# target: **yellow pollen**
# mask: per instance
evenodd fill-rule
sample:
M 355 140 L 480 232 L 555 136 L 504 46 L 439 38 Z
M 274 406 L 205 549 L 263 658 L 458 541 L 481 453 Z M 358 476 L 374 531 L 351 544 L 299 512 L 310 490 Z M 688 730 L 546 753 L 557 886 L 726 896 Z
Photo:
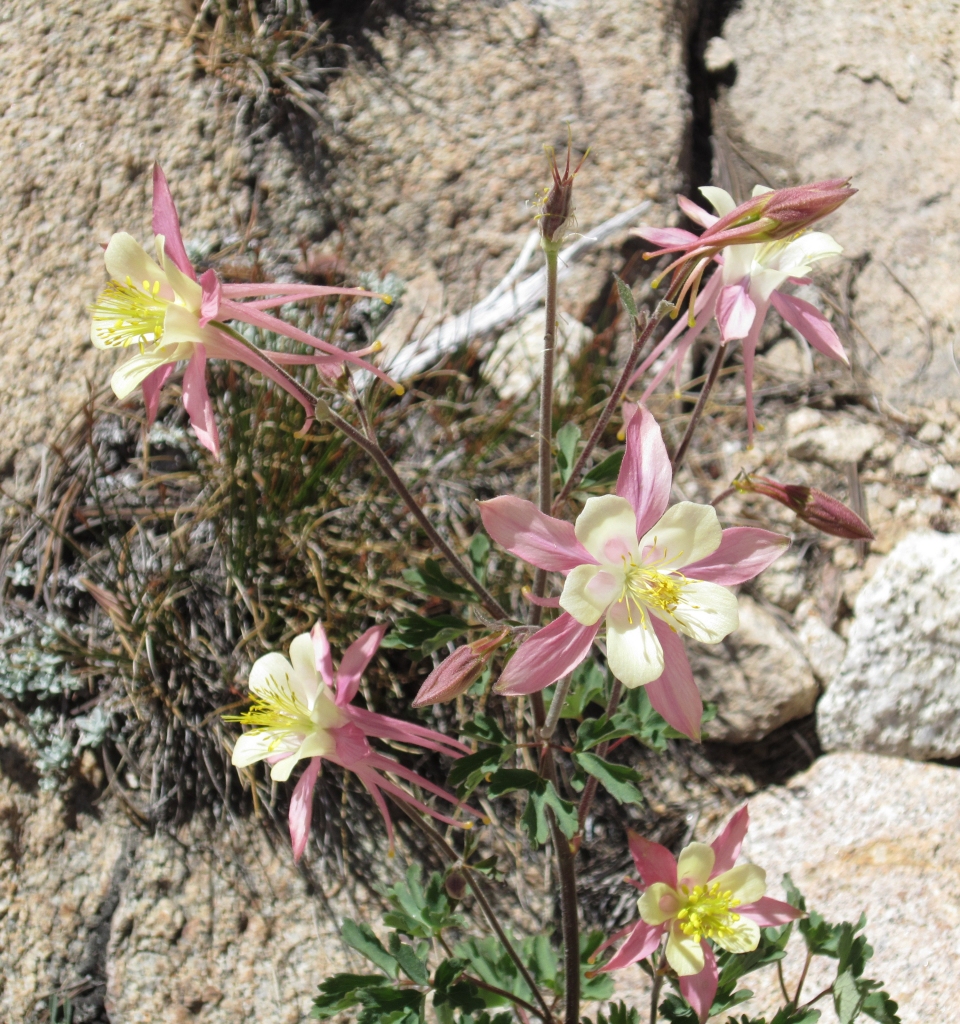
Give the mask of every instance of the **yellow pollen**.
M 272 678 L 253 698 L 251 706 L 241 714 L 224 716 L 224 721 L 234 721 L 253 727 L 252 734 L 272 733 L 275 737 L 270 747 L 275 750 L 289 735 L 304 735 L 316 731 L 316 726 L 312 720 L 308 708 L 289 690 L 280 686 Z
M 91 310 L 98 335 L 106 347 L 125 347 L 137 343 L 143 351 L 145 345 L 154 345 L 161 342 L 167 303 L 159 298 L 160 282 L 156 281 L 152 287 L 148 281 L 143 281 L 143 290 L 137 289 L 128 278 L 125 284 L 112 280 L 100 295 Z
M 664 612 L 672 614 L 678 606 L 681 589 L 686 580 L 678 574 L 667 575 L 657 570 L 654 565 L 649 564 L 637 565 L 632 558 L 628 561 L 624 555 L 624 582 L 619 601 L 625 601 L 629 623 L 633 625 L 632 605 L 637 606 L 642 619 L 644 606 L 653 606 Z
M 731 890 L 721 892 L 718 881 L 711 884 L 695 886 L 692 891 L 683 886 L 681 892 L 686 898 L 686 904 L 677 914 L 677 919 L 683 932 L 698 942 L 704 938 L 715 939 L 732 935 L 734 931 L 733 925 L 740 919 L 740 915 L 733 912 L 733 908 L 740 905 L 740 901 L 734 898 Z

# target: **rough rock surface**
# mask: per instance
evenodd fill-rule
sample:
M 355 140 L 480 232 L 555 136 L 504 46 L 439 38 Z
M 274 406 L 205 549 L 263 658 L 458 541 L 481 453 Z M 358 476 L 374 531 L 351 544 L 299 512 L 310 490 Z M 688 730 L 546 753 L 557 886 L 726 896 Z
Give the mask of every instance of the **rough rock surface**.
M 899 543 L 858 596 L 845 660 L 818 707 L 818 731 L 824 747 L 866 750 L 922 759 L 960 756 L 960 536 L 929 532 L 912 533 Z
M 866 934 L 875 951 L 867 974 L 884 982 L 889 993 L 899 1004 L 903 1024 L 926 1024 L 953 1019 L 960 996 L 958 973 L 942 968 L 960 955 L 960 938 L 952 924 L 960 910 L 960 858 L 955 837 L 960 816 L 960 772 L 954 768 L 920 764 L 863 753 L 836 753 L 822 757 L 785 787 L 772 789 L 750 800 L 751 823 L 743 853 L 767 871 L 770 894 L 782 898 L 779 878 L 789 872 L 811 906 L 832 921 L 856 921 L 862 911 L 867 915 Z M 775 971 L 751 976 L 749 985 L 758 995 L 736 1012 L 751 1015 L 773 1010 L 778 992 Z M 792 943 L 784 971 L 789 985 L 798 979 L 804 957 Z M 810 998 L 830 981 L 816 963 L 804 988 Z M 821 1024 L 833 1024 L 837 1020 L 829 999 L 816 1004 L 823 1009 Z
M 860 192 L 826 224 L 854 260 L 849 290 L 854 317 L 872 345 L 856 342 L 860 358 L 894 400 L 955 394 L 957 378 L 950 352 L 960 307 L 960 283 L 954 270 L 960 258 L 960 194 L 951 185 L 960 155 L 960 98 L 956 85 L 960 36 L 955 4 L 946 0 L 891 5 L 882 0 L 855 0 L 838 6 L 822 0 L 744 0 L 727 20 L 722 33 L 736 57 L 736 78 L 724 105 L 745 143 L 767 153 L 799 181 L 850 175 Z
M 581 231 L 649 197 L 665 202 L 647 215 L 652 219 L 673 213 L 688 109 L 681 28 L 674 4 L 657 0 L 644 6 L 642 17 L 629 0 L 542 0 L 502 4 L 447 2 L 436 5 L 444 28 L 431 41 L 397 24 L 378 45 L 385 61 L 380 75 L 359 70 L 345 76 L 330 91 L 331 110 L 344 123 L 344 133 L 332 142 L 336 162 L 330 185 L 344 207 L 357 213 L 346 225 L 346 246 L 360 258 L 384 264 L 406 280 L 417 279 L 416 293 L 407 300 L 426 306 L 417 332 L 435 325 L 443 310 L 435 304 L 438 291 L 447 310 L 460 312 L 499 281 L 522 248 L 536 212 L 531 203 L 550 178 L 540 145 L 553 144 L 560 155 L 566 149 L 569 122 L 575 146 L 592 150 L 576 180 L 575 204 Z M 324 244 L 334 249 L 341 243 L 337 234 Z
M 76 1024 L 101 1019 L 104 1007 L 112 1024 L 181 1024 L 188 1021 L 241 1021 L 295 1024 L 306 1016 L 323 973 L 360 967 L 350 959 L 319 899 L 292 865 L 286 847 L 272 848 L 256 821 L 236 821 L 213 835 L 198 824 L 176 835 L 147 836 L 130 824 L 114 800 L 78 812 L 60 796 L 34 790 L 20 750 L 7 732 L 0 752 L 5 773 L 20 765 L 20 786 L 0 773 L 0 1020 L 28 1024 L 43 1019 L 52 990 L 73 998 Z
M 704 727 L 706 738 L 737 743 L 759 740 L 781 725 L 811 713 L 820 689 L 801 650 L 775 616 L 747 596 L 740 595 L 740 627 L 721 644 L 713 645 L 688 644 L 695 676 L 704 699 L 718 703 L 718 717 Z

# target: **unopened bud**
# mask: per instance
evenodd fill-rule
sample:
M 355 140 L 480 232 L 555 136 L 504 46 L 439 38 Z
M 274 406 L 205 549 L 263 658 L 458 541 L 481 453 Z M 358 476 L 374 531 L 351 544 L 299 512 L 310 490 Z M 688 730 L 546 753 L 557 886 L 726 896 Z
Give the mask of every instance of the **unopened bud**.
M 467 691 L 479 677 L 493 654 L 507 638 L 509 631 L 504 630 L 460 647 L 431 672 L 425 681 L 412 704 L 415 708 L 449 701 Z
M 837 499 L 816 488 L 798 485 L 783 484 L 769 478 L 748 475 L 733 481 L 737 491 L 761 494 L 774 499 L 796 513 L 798 517 L 820 531 L 830 535 L 852 540 L 871 540 L 875 537 L 869 526 L 851 509 Z
M 459 901 L 463 899 L 466 893 L 467 883 L 465 876 L 461 871 L 455 870 L 449 873 L 445 880 L 445 889 L 447 894 L 452 900 Z
M 571 143 L 568 138 L 568 143 L 565 167 L 562 175 L 557 164 L 555 150 L 551 147 L 545 147 L 550 161 L 553 184 L 539 201 L 541 211 L 538 217 L 542 243 L 545 248 L 559 249 L 564 237 L 567 224 L 572 221 L 574 212 L 573 203 L 573 181 L 587 155 L 585 154 L 576 168 L 571 172 L 570 168 L 571 156 Z

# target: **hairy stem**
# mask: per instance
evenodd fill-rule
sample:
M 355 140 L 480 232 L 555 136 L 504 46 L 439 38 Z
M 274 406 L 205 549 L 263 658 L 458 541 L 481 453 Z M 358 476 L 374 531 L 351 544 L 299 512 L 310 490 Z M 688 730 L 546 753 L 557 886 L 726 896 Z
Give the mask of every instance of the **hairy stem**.
M 650 1006 L 650 1024 L 656 1024 L 658 1013 L 658 1007 L 659 997 L 663 982 L 663 977 L 659 969 L 654 972 Z
M 552 510 L 554 514 L 560 509 L 580 480 L 587 462 L 609 423 L 626 388 L 643 351 L 660 323 L 672 307 L 669 303 L 661 302 L 657 306 L 653 315 L 644 321 L 634 320 L 634 341 L 629 356 L 596 424 L 579 456 L 567 481 L 553 503 Z
M 802 991 L 813 956 L 812 952 L 808 947 L 804 964 L 792 1002 L 795 1007 L 798 1006 Z
M 548 1024 L 553 1024 L 554 1019 L 549 1007 L 539 990 L 530 972 L 502 927 L 497 916 L 486 895 L 478 878 L 471 866 L 460 861 L 459 856 L 442 835 L 403 802 L 391 796 L 392 801 L 427 837 L 434 845 L 440 855 L 450 863 L 461 863 L 465 878 L 480 906 L 488 923 L 498 938 L 533 994 L 540 1009 L 530 1008 Z
M 557 327 L 558 253 L 553 249 L 545 249 L 547 274 L 546 315 L 540 391 L 538 480 L 538 503 L 540 511 L 550 515 L 551 509 L 552 481 L 552 425 L 553 385 Z M 535 592 L 537 596 L 542 596 L 542 592 Z
M 708 398 L 719 376 L 727 351 L 726 344 L 721 341 L 718 346 L 706 380 L 702 387 L 695 407 L 690 417 L 684 434 L 671 460 L 672 471 L 675 478 L 682 464 L 697 427 L 705 409 Z

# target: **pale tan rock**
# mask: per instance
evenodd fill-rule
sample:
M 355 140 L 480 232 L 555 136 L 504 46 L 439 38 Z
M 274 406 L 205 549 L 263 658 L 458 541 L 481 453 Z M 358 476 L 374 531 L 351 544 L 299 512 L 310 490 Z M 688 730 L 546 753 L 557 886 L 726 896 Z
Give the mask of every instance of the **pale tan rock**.
M 718 716 L 703 728 L 707 738 L 737 743 L 758 740 L 785 723 L 808 714 L 813 710 L 819 688 L 800 648 L 776 617 L 747 596 L 739 595 L 740 625 L 723 643 L 715 645 L 687 644 L 695 677 L 704 699 L 718 703 Z
M 848 421 L 843 423 L 832 423 L 801 433 L 788 445 L 787 452 L 791 457 L 804 461 L 816 461 L 840 469 L 850 462 L 860 463 L 883 438 L 883 431 L 877 425 Z
M 846 649 L 846 642 L 824 622 L 816 607 L 815 602 L 809 599 L 803 601 L 797 608 L 794 615 L 796 626 L 794 635 L 799 643 L 816 678 L 825 689 L 837 672 L 843 660 Z

